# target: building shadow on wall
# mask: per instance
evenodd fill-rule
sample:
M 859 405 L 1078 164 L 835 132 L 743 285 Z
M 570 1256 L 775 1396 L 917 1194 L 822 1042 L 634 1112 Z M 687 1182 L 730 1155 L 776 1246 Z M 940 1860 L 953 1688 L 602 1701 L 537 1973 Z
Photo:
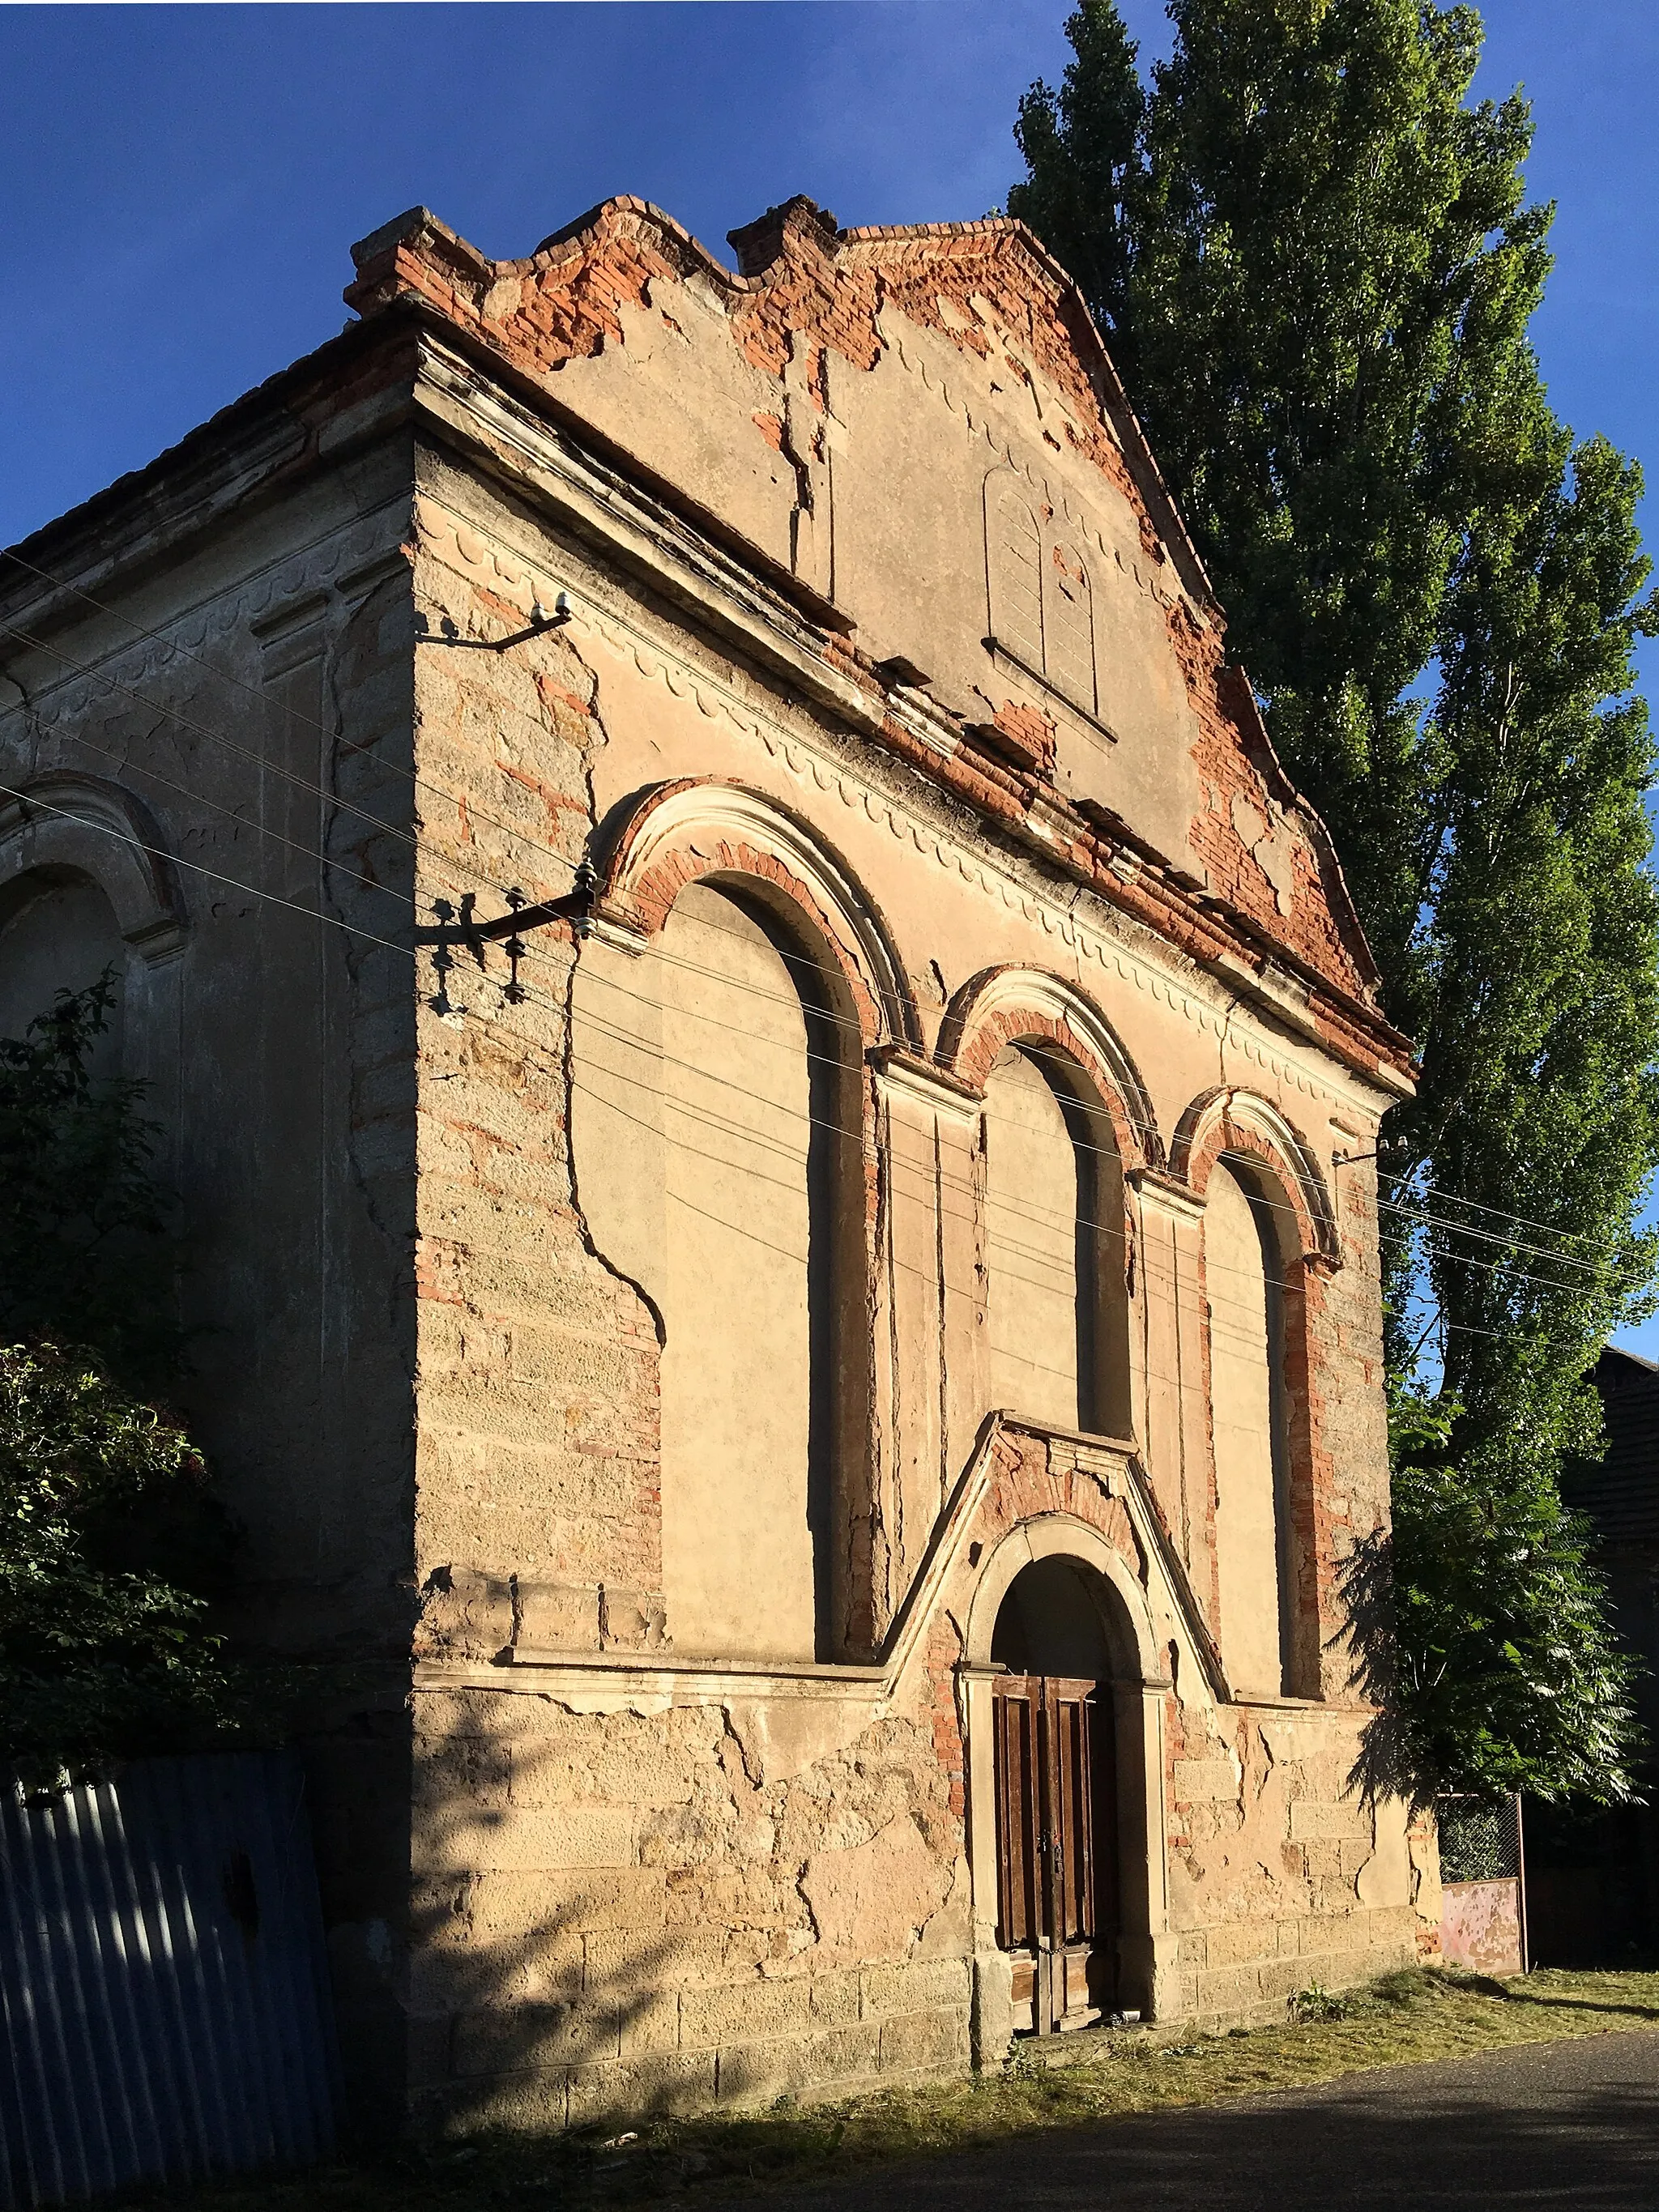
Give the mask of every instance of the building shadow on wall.
M 1347 1784 L 1370 1806 L 1388 1796 L 1404 1800 L 1416 1811 L 1430 1799 L 1415 1771 L 1409 1738 L 1398 1711 L 1399 1664 L 1396 1638 L 1393 1547 L 1389 1533 L 1379 1528 L 1358 1540 L 1338 1571 L 1338 1589 L 1346 1626 L 1326 1649 L 1347 1661 L 1349 1688 L 1375 1709 L 1364 1723 Z
M 626 1813 L 596 1788 L 566 1797 L 559 1786 L 584 1765 L 578 1721 L 571 1740 L 514 1732 L 435 1735 L 417 1710 L 397 1752 L 404 1778 L 403 1928 L 354 1925 L 357 1956 L 342 2004 L 384 2037 L 399 2081 L 362 2082 L 373 2135 L 407 2134 L 427 2142 L 501 2130 L 541 2136 L 683 2109 L 694 2087 L 678 2056 L 678 1957 L 691 1931 L 630 1913 L 628 1887 L 641 1871 L 629 1864 L 561 1870 L 556 1863 L 584 1819 Z M 374 1984 L 367 2007 L 360 1984 Z

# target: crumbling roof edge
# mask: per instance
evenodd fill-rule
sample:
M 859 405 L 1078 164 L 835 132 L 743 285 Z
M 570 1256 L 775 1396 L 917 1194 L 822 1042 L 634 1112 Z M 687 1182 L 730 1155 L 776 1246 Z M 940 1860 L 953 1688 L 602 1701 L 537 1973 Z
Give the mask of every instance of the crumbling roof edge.
M 252 422 L 277 405 L 287 392 L 329 374 L 336 366 L 384 341 L 386 332 L 371 324 L 354 320 L 329 338 L 222 406 L 152 457 L 44 522 L 0 550 L 0 595 L 6 590 L 5 556 L 33 556 L 57 543 L 86 532 L 108 514 L 138 501 L 167 475 L 181 473 L 236 426 Z
M 766 211 L 749 230 L 776 217 L 780 228 L 797 209 L 820 221 L 828 251 L 871 249 L 923 240 L 949 241 L 994 238 L 1015 244 L 1067 308 L 1103 383 L 1104 404 L 1115 419 L 1125 456 L 1141 479 L 1143 493 L 1160 512 L 1160 526 L 1196 598 L 1212 618 L 1225 619 L 1212 581 L 1099 329 L 1075 280 L 1020 218 L 994 214 L 971 221 L 837 228 L 806 196 L 798 195 Z M 762 295 L 774 280 L 776 257 L 750 273 L 732 269 L 668 211 L 638 195 L 617 194 L 603 200 L 542 240 L 529 256 L 494 260 L 422 205 L 408 210 L 351 246 L 354 265 L 361 274 L 386 252 L 425 234 L 481 283 L 521 279 L 543 272 L 556 260 L 585 249 L 609 219 L 623 215 L 648 222 L 696 261 L 708 278 L 734 296 Z

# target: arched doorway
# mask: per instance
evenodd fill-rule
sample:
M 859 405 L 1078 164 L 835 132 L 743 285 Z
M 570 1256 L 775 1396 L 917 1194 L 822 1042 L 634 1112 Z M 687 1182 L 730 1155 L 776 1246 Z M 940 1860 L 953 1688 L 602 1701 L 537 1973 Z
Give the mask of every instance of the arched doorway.
M 992 1685 L 997 1863 L 997 1943 L 1011 1958 L 1014 2031 L 1042 2033 L 1091 2024 L 1113 2010 L 1117 2002 L 1121 1894 L 1117 1731 L 1103 1584 L 1094 1571 L 1060 1553 L 1035 1559 L 1016 1575 L 997 1609 L 989 1656 L 1000 1673 Z

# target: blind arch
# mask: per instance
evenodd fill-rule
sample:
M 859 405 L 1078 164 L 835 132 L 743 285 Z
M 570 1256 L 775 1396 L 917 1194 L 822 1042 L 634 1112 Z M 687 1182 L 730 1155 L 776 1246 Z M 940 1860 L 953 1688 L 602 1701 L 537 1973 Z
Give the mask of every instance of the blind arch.
M 1044 667 L 1043 598 L 1042 574 L 1042 534 L 1036 514 L 1018 479 L 1009 471 L 994 471 L 986 486 L 986 520 L 990 630 L 995 639 L 1033 671 L 1042 672 Z
M 1001 1051 L 985 1084 L 985 1242 L 991 1402 L 1071 1430 L 1118 1435 L 1128 1432 L 1128 1383 L 1121 1164 L 1106 1116 L 1089 1095 L 1080 1072 L 1058 1054 L 1016 1044 Z
M 1269 1200 L 1249 1176 L 1222 1162 L 1211 1173 L 1206 1194 L 1204 1246 L 1209 1324 L 1212 1434 L 1214 1438 L 1221 1645 L 1230 1675 L 1239 1688 L 1277 1696 L 1298 1693 L 1297 1579 L 1288 1378 L 1287 1315 L 1284 1258 Z
M 1097 704 L 1092 596 L 1089 575 L 1082 555 L 1073 544 L 1059 538 L 1050 544 L 1043 567 L 1045 672 L 1051 683 L 1092 714 Z
M 101 885 L 74 872 L 48 868 L 30 872 L 13 881 L 0 908 L 0 1037 L 21 1038 L 34 1018 L 50 1012 L 59 991 L 81 992 L 112 969 L 114 987 L 105 1030 L 95 1044 L 90 1071 L 98 1079 L 118 1076 L 123 1066 L 125 974 L 128 955 L 113 907 Z
M 665 1199 L 662 1294 L 661 1486 L 665 1596 L 677 1648 L 713 1656 L 796 1658 L 833 1656 L 838 1647 L 832 1556 L 842 1420 L 838 1395 L 847 1281 L 846 1030 L 833 1016 L 826 980 L 768 908 L 726 881 L 694 883 L 681 892 L 661 933 L 660 983 Z

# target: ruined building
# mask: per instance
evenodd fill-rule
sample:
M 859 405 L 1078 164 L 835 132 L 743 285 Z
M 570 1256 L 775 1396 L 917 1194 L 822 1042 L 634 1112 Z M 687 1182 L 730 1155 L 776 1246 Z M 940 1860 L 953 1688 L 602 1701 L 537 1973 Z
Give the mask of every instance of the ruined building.
M 1369 1712 L 1355 1689 L 1343 1561 L 1388 1515 L 1374 1166 L 1378 1120 L 1412 1079 L 1325 830 L 1276 764 L 1201 566 L 1073 284 L 1016 222 L 848 230 L 800 198 L 733 234 L 734 272 L 654 207 L 616 199 L 517 261 L 492 261 L 419 210 L 360 245 L 345 331 L 15 550 L 0 579 L 0 1034 L 112 961 L 124 979 L 112 1060 L 145 1078 L 190 1224 L 194 1421 L 247 1532 L 244 1629 L 264 1646 L 340 1669 L 309 1760 L 343 2042 L 357 2095 L 423 2124 L 569 2121 L 1000 2062 L 1011 2038 L 1132 2014 L 1237 2021 L 1412 1958 L 1436 1880 L 1401 1807 L 1352 1786 Z

